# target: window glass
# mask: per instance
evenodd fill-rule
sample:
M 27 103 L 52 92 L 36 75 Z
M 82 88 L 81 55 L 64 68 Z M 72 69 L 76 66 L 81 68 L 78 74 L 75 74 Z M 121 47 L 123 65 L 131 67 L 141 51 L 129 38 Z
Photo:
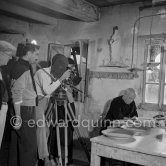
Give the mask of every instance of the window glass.
M 160 69 L 160 64 L 156 66 L 154 65 L 150 65 L 147 67 L 146 74 L 146 83 L 159 83 L 159 79 Z
M 158 99 L 159 85 L 154 84 L 156 85 L 152 84 L 146 84 L 145 91 L 145 102 L 148 103 L 153 103 L 157 104 L 158 103 Z
M 152 45 L 147 47 L 149 48 L 148 51 L 147 63 L 156 63 L 160 62 L 161 47 L 160 45 Z
M 163 101 L 164 99 L 163 103 L 166 104 L 166 84 L 164 87 L 164 94 Z
M 165 84 L 166 82 L 166 65 L 164 65 L 164 69 L 165 75 L 164 73 L 165 79 Z

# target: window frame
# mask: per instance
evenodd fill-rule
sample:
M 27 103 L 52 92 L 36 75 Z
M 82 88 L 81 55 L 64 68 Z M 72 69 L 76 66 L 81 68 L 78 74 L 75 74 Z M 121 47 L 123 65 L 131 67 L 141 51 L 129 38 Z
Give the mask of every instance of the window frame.
M 165 51 L 164 47 L 165 35 L 159 38 L 157 37 L 153 37 L 153 38 L 149 35 L 150 36 L 146 36 L 144 47 L 144 63 L 147 63 L 147 58 L 149 49 L 148 46 L 155 45 L 160 45 L 161 47 L 160 65 L 159 79 L 159 83 L 147 83 L 146 78 L 147 74 L 146 73 L 147 70 L 146 69 L 147 66 L 146 65 L 144 66 L 143 77 L 143 86 L 142 90 L 143 100 L 144 109 L 157 110 L 161 110 L 166 109 L 166 104 L 164 104 L 164 86 L 166 86 L 165 80 L 166 70 L 166 62 Z M 155 103 L 149 103 L 145 102 L 145 95 L 146 85 L 148 85 L 149 84 L 155 84 L 159 85 L 158 97 L 158 101 L 155 105 Z M 164 69 L 165 67 L 165 71 Z

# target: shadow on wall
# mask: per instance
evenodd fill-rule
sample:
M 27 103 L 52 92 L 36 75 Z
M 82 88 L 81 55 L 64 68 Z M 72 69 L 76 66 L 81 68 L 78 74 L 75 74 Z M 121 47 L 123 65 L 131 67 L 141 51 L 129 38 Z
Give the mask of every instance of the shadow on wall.
M 93 126 L 94 126 L 92 131 L 89 133 L 90 137 L 93 137 L 101 135 L 100 133 L 101 131 L 102 126 L 103 128 L 102 123 L 102 122 L 107 114 L 108 111 L 110 107 L 112 99 L 111 99 L 107 101 L 104 107 L 102 114 L 101 113 L 100 117 Z

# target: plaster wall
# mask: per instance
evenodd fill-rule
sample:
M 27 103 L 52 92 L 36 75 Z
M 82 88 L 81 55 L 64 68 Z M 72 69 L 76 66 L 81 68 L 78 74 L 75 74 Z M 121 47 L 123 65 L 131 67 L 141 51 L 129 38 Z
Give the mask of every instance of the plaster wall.
M 57 39 L 65 43 L 81 39 L 89 39 L 88 68 L 92 71 L 100 72 L 101 71 L 112 72 L 116 71 L 123 72 L 128 72 L 127 68 L 122 69 L 110 67 L 102 68 L 104 58 L 108 58 L 109 50 L 107 42 L 112 32 L 113 26 L 118 26 L 121 39 L 121 44 L 118 51 L 118 54 L 124 63 L 130 67 L 131 63 L 132 53 L 133 27 L 136 20 L 139 16 L 143 16 L 157 13 L 160 10 L 165 8 L 161 7 L 150 9 L 145 9 L 139 12 L 139 7 L 143 4 L 137 3 L 138 4 L 127 5 L 123 5 L 112 7 L 102 9 L 101 17 L 100 21 L 92 23 L 83 23 L 64 21 L 60 21 L 58 26 L 56 30 L 57 36 L 56 34 Z M 112 99 L 118 95 L 120 91 L 129 87 L 133 87 L 137 93 L 136 104 L 139 105 L 142 101 L 143 72 L 139 72 L 139 78 L 135 78 L 131 80 L 96 78 L 90 78 L 89 87 L 89 96 L 86 103 L 84 111 L 84 116 L 89 119 L 94 120 L 99 118 L 99 116 L 103 111 L 104 105 L 108 99 Z M 135 34 L 134 55 L 134 66 L 142 68 L 141 64 L 143 63 L 144 56 L 143 54 L 139 54 L 140 50 L 144 50 L 137 42 L 137 36 L 144 35 L 165 33 L 166 19 L 159 16 L 155 17 L 157 16 L 139 20 L 141 21 L 136 24 L 137 29 Z M 138 110 L 140 116 L 153 116 L 158 113 L 150 110 Z
M 0 22 L 3 27 L 16 29 L 19 31 L 24 32 L 24 35 L 14 35 L 1 34 L 0 39 L 6 40 L 17 46 L 18 42 L 25 40 L 28 37 L 37 40 L 39 45 L 41 46 L 41 51 L 40 60 L 47 60 L 47 51 L 48 43 L 54 43 L 69 44 L 76 41 L 84 39 L 89 39 L 88 62 L 88 68 L 92 71 L 99 72 L 103 71 L 108 72 L 113 72 L 117 71 L 122 72 L 128 72 L 127 68 L 101 67 L 103 65 L 103 61 L 106 61 L 109 57 L 109 50 L 107 41 L 112 33 L 113 27 L 118 25 L 119 29 L 119 33 L 121 40 L 117 55 L 118 55 L 123 62 L 130 67 L 131 63 L 132 53 L 132 41 L 133 35 L 132 30 L 134 23 L 139 16 L 148 15 L 156 12 L 161 8 L 156 8 L 152 12 L 152 9 L 147 9 L 139 11 L 140 2 L 135 4 L 127 5 L 121 5 L 113 7 L 103 8 L 101 11 L 101 17 L 100 21 L 91 23 L 79 22 L 62 20 L 58 20 L 57 25 L 50 26 L 42 25 L 32 24 L 17 20 L 8 18 L 0 15 Z M 142 74 L 140 71 L 139 77 L 131 80 L 119 79 L 95 78 L 90 78 L 89 85 L 89 95 L 84 105 L 83 103 L 76 105 L 79 109 L 78 114 L 82 114 L 82 118 L 86 118 L 92 120 L 97 120 L 99 116 L 103 111 L 104 105 L 108 99 L 112 99 L 118 95 L 120 91 L 129 87 L 133 87 L 137 91 L 137 96 L 136 101 L 137 105 L 141 102 L 142 98 Z M 158 34 L 165 33 L 166 21 L 165 19 L 161 19 L 158 15 L 158 17 L 153 18 L 153 22 L 151 22 L 152 18 L 142 19 L 139 24 L 137 24 L 138 31 L 135 35 L 150 35 L 150 27 L 152 23 L 152 28 L 151 33 Z M 140 67 L 140 65 L 143 61 L 144 58 L 143 55 L 138 55 L 138 50 L 142 48 L 138 48 L 137 41 L 135 41 L 134 58 L 134 65 Z M 141 109 L 140 114 L 145 116 L 155 114 L 155 113 L 147 114 L 147 110 L 145 113 Z M 92 130 L 91 126 L 88 130 Z

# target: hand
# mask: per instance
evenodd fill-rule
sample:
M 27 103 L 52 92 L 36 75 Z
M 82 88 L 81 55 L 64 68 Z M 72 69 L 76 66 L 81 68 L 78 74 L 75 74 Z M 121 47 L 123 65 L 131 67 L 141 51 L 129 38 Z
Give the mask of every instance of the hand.
M 61 82 L 64 80 L 69 78 L 70 76 L 71 71 L 70 70 L 66 70 L 68 71 L 65 71 L 61 77 L 59 79 L 60 83 Z
M 135 116 L 130 119 L 134 121 L 138 120 L 138 117 Z
M 22 122 L 21 116 L 14 116 L 12 120 L 11 118 L 12 122 L 11 120 L 12 125 L 15 130 L 19 130 L 21 128 Z
M 125 117 L 124 116 L 123 120 L 129 120 L 131 118 Z
M 15 130 L 19 130 L 21 128 L 22 122 L 20 110 L 20 104 L 15 104 L 17 103 L 14 104 L 15 116 L 12 117 L 10 121 L 11 124 Z

